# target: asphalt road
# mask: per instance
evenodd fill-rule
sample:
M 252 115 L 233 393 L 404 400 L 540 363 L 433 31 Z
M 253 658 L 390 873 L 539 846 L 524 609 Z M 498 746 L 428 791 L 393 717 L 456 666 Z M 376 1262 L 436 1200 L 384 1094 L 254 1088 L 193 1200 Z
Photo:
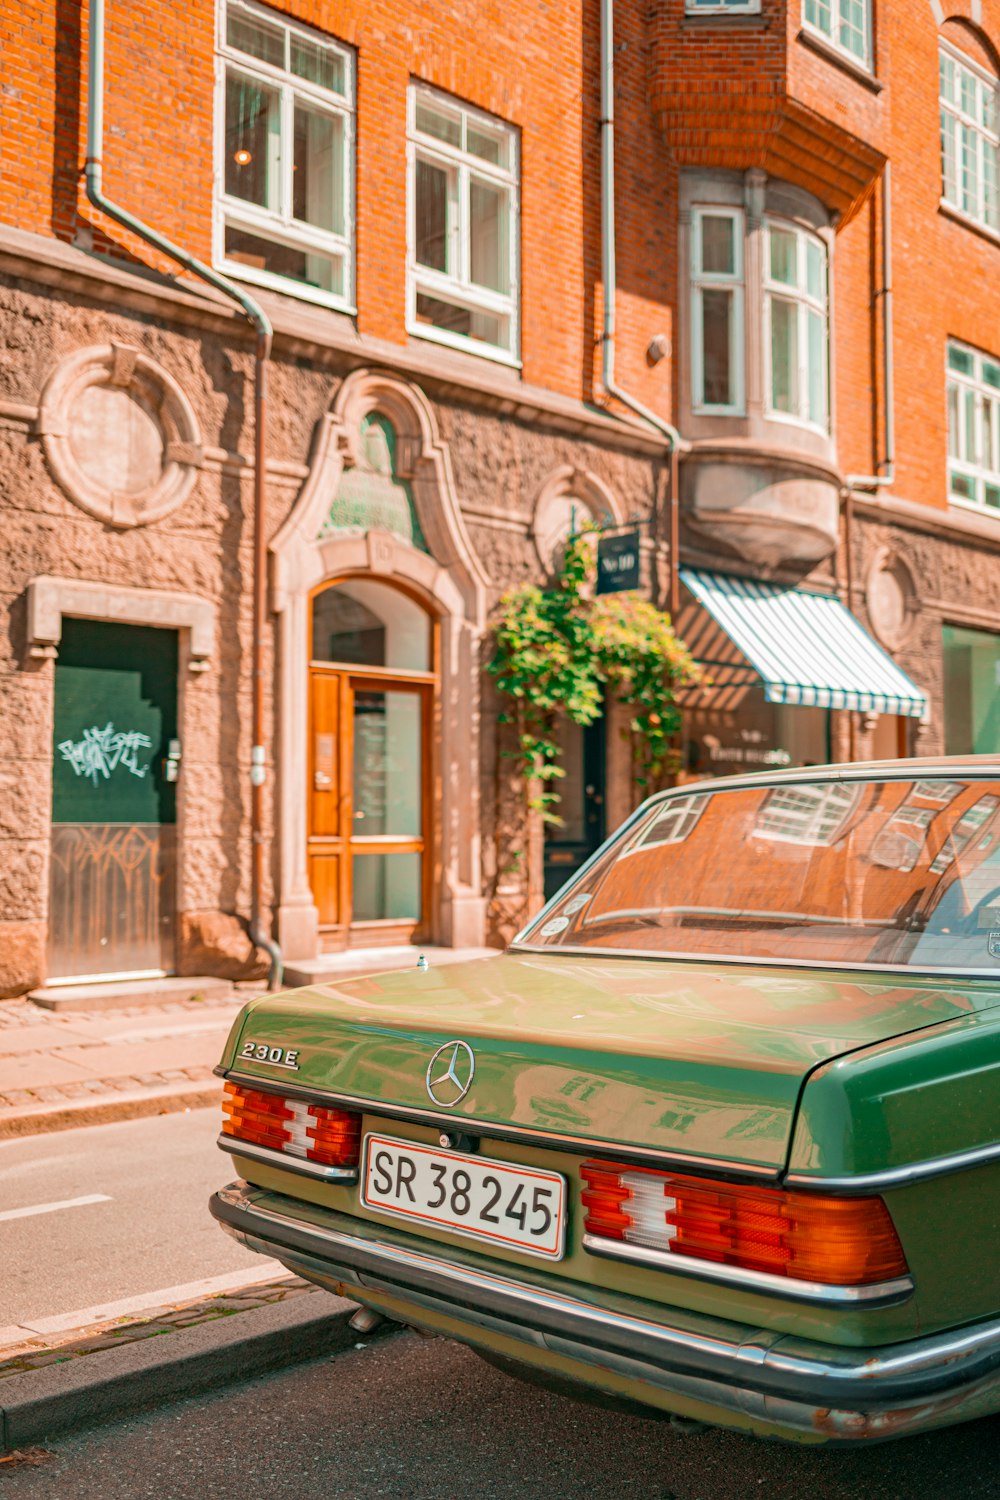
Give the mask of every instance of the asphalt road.
M 209 1192 L 235 1176 L 228 1158 L 215 1145 L 220 1121 L 216 1110 L 204 1109 L 0 1142 L 0 1328 L 108 1303 L 248 1268 L 266 1270 L 266 1262 L 222 1233 L 207 1212 Z M 12 1217 L 19 1209 L 48 1210 Z
M 1000 1492 L 1000 1418 L 861 1451 L 800 1449 L 713 1431 L 678 1434 L 666 1422 L 605 1411 L 540 1391 L 500 1374 L 458 1345 L 402 1332 L 345 1353 L 48 1444 L 35 1460 L 0 1466 L 0 1492 L 5 1500 L 276 1500 L 467 1500 L 819 1500 L 993 1500 Z

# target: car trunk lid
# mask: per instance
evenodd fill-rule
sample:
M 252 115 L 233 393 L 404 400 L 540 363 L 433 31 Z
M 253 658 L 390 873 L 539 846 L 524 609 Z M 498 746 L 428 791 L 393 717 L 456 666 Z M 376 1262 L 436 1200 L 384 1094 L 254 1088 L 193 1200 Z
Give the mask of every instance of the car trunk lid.
M 364 977 L 311 987 L 253 1002 L 231 1038 L 225 1062 L 242 1076 L 372 1103 L 385 1113 L 451 1120 L 457 1129 L 495 1126 L 585 1144 L 584 1149 L 636 1148 L 694 1161 L 742 1166 L 773 1177 L 785 1166 L 798 1094 L 809 1071 L 830 1058 L 997 1003 L 995 987 L 951 982 L 947 992 L 931 979 L 770 967 L 510 952 L 492 959 Z M 468 1043 L 476 1065 L 469 1091 L 450 1107 L 433 1103 L 428 1091 L 428 1069 L 435 1051 L 456 1039 Z M 252 1044 L 257 1053 L 282 1049 L 282 1062 L 242 1055 Z

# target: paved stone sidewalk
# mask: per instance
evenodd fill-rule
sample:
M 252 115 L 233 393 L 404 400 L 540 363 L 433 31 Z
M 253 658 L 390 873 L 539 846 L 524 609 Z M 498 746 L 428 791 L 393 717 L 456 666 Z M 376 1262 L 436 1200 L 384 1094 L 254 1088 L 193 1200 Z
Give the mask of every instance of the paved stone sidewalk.
M 289 1274 L 270 1281 L 253 1284 L 238 1292 L 222 1293 L 199 1299 L 146 1310 L 141 1318 L 120 1318 L 50 1335 L 37 1335 L 16 1346 L 0 1351 L 0 1380 L 52 1365 L 79 1359 L 100 1351 L 170 1334 L 265 1306 L 321 1291 L 315 1285 Z

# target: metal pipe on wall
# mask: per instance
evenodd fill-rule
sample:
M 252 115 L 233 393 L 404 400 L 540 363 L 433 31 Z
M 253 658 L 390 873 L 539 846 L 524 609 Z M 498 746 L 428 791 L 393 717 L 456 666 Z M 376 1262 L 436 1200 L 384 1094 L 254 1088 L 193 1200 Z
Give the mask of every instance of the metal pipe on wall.
M 90 0 L 89 15 L 87 140 L 85 167 L 86 194 L 91 204 L 118 225 L 136 235 L 238 305 L 256 330 L 255 363 L 255 410 L 253 538 L 252 745 L 251 760 L 251 833 L 252 839 L 250 940 L 269 955 L 269 988 L 280 986 L 284 964 L 279 946 L 263 928 L 263 901 L 266 843 L 263 827 L 263 790 L 266 777 L 266 758 L 264 746 L 264 675 L 266 599 L 265 477 L 267 363 L 271 352 L 272 325 L 258 302 L 228 279 L 104 196 L 102 184 L 105 26 L 104 0 Z
M 614 375 L 615 345 L 616 261 L 615 254 L 614 115 L 614 49 L 613 34 L 614 0 L 601 0 L 600 20 L 601 92 L 601 212 L 603 301 L 602 382 L 608 394 L 653 426 L 668 441 L 670 457 L 670 571 L 669 604 L 671 616 L 675 621 L 679 610 L 679 451 L 687 445 L 676 428 L 618 385 Z

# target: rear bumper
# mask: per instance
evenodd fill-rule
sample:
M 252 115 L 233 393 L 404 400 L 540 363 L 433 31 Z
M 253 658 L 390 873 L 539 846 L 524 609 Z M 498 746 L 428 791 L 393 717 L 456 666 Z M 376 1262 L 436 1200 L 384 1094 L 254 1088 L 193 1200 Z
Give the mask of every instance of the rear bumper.
M 629 1392 L 660 1407 L 698 1413 L 706 1421 L 804 1441 L 856 1442 L 901 1436 L 1000 1410 L 1000 1319 L 878 1349 L 842 1348 L 662 1310 L 666 1322 L 603 1307 L 536 1280 L 530 1283 L 450 1261 L 400 1242 L 364 1237 L 375 1226 L 332 1214 L 329 1228 L 301 1219 L 295 1202 L 237 1182 L 216 1193 L 209 1204 L 214 1218 L 251 1248 L 274 1257 L 307 1278 L 353 1287 L 359 1299 L 419 1326 L 431 1327 L 485 1348 L 518 1346 L 527 1362 L 545 1367 L 547 1356 L 558 1356 L 560 1370 L 599 1389 Z

